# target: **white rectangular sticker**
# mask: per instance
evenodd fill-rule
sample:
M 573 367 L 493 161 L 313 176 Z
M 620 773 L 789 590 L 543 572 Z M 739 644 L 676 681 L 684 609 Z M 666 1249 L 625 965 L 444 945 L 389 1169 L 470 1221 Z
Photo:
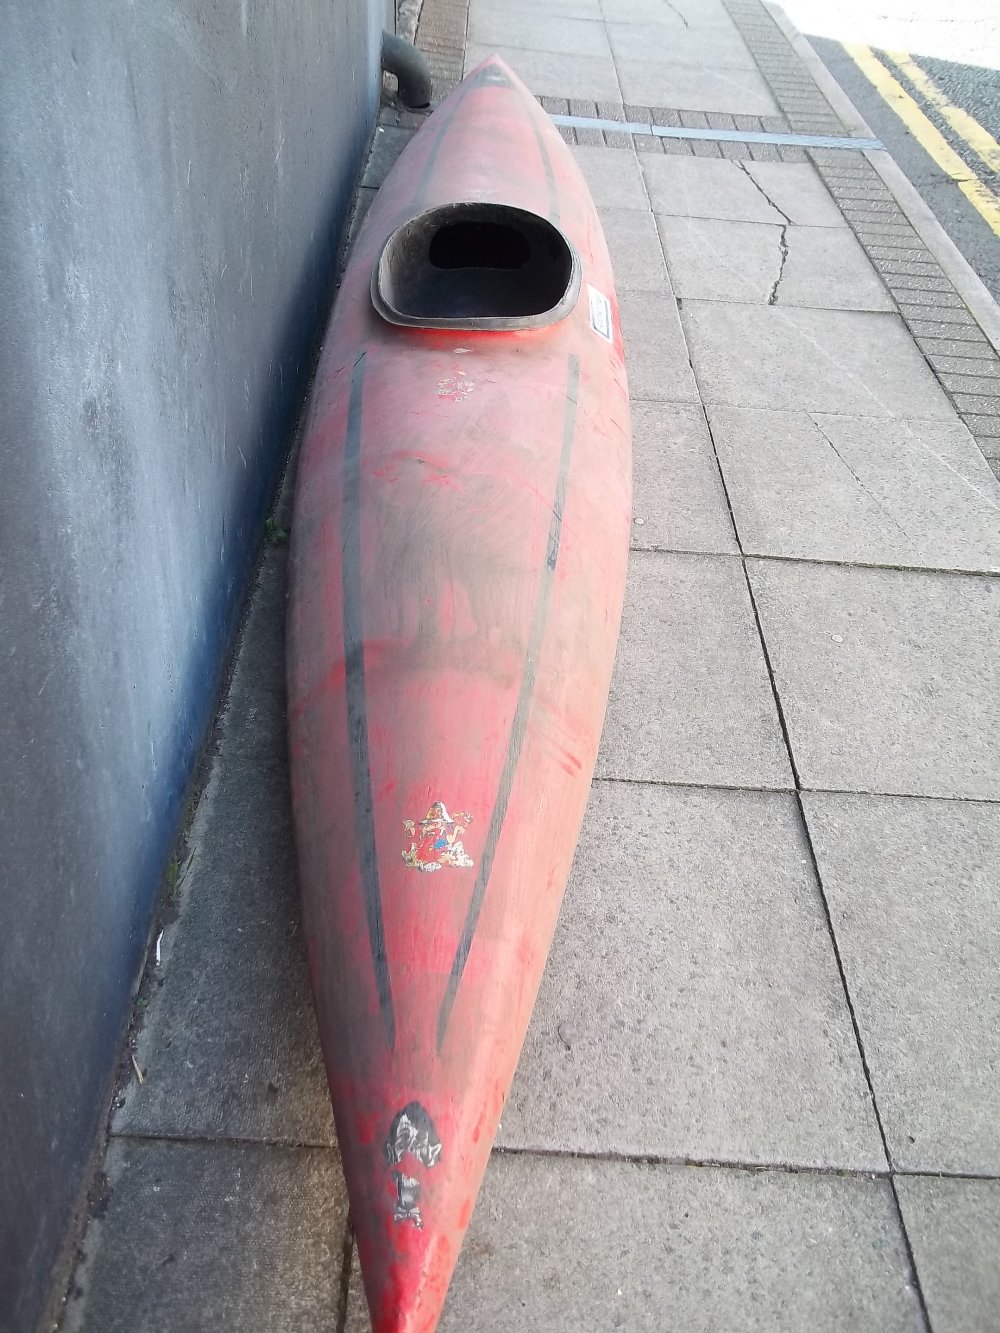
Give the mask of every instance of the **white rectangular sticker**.
M 611 306 L 607 296 L 588 283 L 590 319 L 591 325 L 597 334 L 609 342 L 613 341 Z

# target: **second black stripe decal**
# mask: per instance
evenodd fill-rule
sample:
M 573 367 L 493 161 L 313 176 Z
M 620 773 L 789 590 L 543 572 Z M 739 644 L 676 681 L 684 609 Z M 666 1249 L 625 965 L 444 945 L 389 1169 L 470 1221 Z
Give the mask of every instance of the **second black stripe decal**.
M 496 850 L 503 827 L 533 699 L 540 651 L 546 625 L 554 573 L 559 555 L 567 481 L 576 426 L 580 371 L 579 358 L 572 354 L 568 359 L 568 377 L 563 437 L 544 567 L 533 613 L 522 680 L 512 722 L 505 760 L 463 931 L 459 941 L 439 1013 L 437 1027 L 437 1050 L 442 1048 L 458 988 L 469 954 L 488 884 Z

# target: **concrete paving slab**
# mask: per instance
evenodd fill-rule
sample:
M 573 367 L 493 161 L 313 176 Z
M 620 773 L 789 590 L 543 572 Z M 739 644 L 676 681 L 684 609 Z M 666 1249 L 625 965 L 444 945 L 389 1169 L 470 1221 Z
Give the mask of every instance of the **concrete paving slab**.
M 782 224 L 783 215 L 759 190 L 741 163 L 722 159 L 696 159 L 692 157 L 644 155 L 639 162 L 655 214 L 687 218 L 700 217 Z
M 612 50 L 616 60 L 647 62 L 660 51 L 672 65 L 687 65 L 702 69 L 728 69 L 757 70 L 756 63 L 734 25 L 718 20 L 711 25 L 673 27 L 667 40 L 662 23 L 652 22 L 639 23 L 607 22 L 607 30 Z
M 717 301 L 766 303 L 781 270 L 782 225 L 678 217 L 659 214 L 657 224 L 668 266 L 672 288 L 679 298 Z
M 762 161 L 746 164 L 746 169 L 755 182 L 793 224 L 801 226 L 848 226 L 845 219 L 814 167 L 807 163 L 794 163 Z
M 546 5 L 544 12 L 527 12 L 518 9 L 477 7 L 470 10 L 468 25 L 468 41 L 480 45 L 494 45 L 561 53 L 603 57 L 610 56 L 610 48 L 604 24 L 594 19 L 580 19 L 550 13 Z
M 752 560 L 747 564 L 801 783 L 805 788 L 1000 800 L 1000 764 L 996 739 L 1000 729 L 1000 697 L 996 689 L 996 664 L 1000 657 L 1000 581 L 973 576 Z
M 629 1333 L 752 1331 L 762 1333 L 829 1333 L 872 1328 L 882 1333 L 917 1333 L 923 1326 L 889 1187 L 885 1182 L 809 1175 L 503 1155 L 492 1160 L 440 1325 L 440 1333 L 522 1333 L 526 1330 L 625 1330 Z M 346 1333 L 369 1333 L 357 1264 L 352 1273 Z M 557 1227 L 551 1224 L 554 1199 L 560 1200 Z
M 799 226 L 847 226 L 816 170 L 808 163 L 751 162 L 643 155 L 641 167 L 654 212 L 671 216 L 782 224 L 787 221 Z
M 706 404 L 768 408 L 773 410 L 804 409 L 821 413 L 954 420 L 954 409 L 898 317 L 887 314 L 683 300 L 682 321 L 702 397 Z
M 298 884 L 290 808 L 285 731 L 284 640 L 286 547 L 272 547 L 263 565 L 235 669 L 210 783 L 202 798 L 190 840 L 196 855 L 183 880 L 178 920 L 164 930 L 160 965 L 138 1040 L 136 1055 L 146 1081 L 130 1081 L 112 1127 L 119 1132 L 328 1144 L 335 1140 L 300 927 Z
M 592 146 L 572 146 L 571 151 L 583 174 L 597 208 L 632 209 L 648 213 L 649 203 L 637 157 L 634 151 Z
M 692 28 L 719 26 L 729 29 L 733 26 L 732 20 L 721 0 L 675 0 L 671 4 L 664 0 L 606 0 L 604 7 L 605 17 L 609 22 L 647 24 L 670 31 L 672 37 Z M 660 41 L 670 40 L 663 36 Z
M 631 560 L 622 631 L 598 763 L 599 777 L 641 781 L 775 788 L 789 788 L 792 777 L 740 561 L 730 557 L 634 552 Z
M 522 1057 L 503 1117 L 500 1145 L 516 1149 L 885 1171 L 886 1161 L 796 803 L 790 795 L 598 782 L 594 785 L 570 885 Z M 628 874 L 621 874 L 623 848 L 627 848 Z
M 1000 1308 L 1000 1265 L 996 1262 L 1000 1249 L 1000 1181 L 899 1178 L 896 1183 L 901 1211 L 913 1251 L 917 1271 L 935 1333 L 984 1333 L 997 1327 Z
M 688 28 L 718 25 L 728 26 L 732 24 L 732 19 L 725 5 L 719 0 L 670 0 L 669 8 L 675 10 L 681 17 Z M 606 17 L 613 17 L 621 21 L 632 21 L 624 16 L 628 7 L 628 0 L 605 0 Z M 662 0 L 660 8 L 664 7 Z
M 346 1192 L 337 1154 L 325 1150 L 132 1140 L 111 1142 L 105 1166 L 109 1185 L 108 1199 L 88 1228 L 63 1326 L 67 1333 L 173 1333 L 180 1330 L 266 1330 L 270 1333 L 326 1333 L 335 1326 L 340 1295 L 341 1259 L 347 1220 Z
M 544 8 L 546 16 L 558 16 L 603 21 L 600 0 L 545 0 Z M 539 13 L 538 0 L 505 0 L 504 9 L 534 15 Z M 470 0 L 469 8 L 470 24 L 473 16 L 493 12 L 496 8 L 494 0 Z
M 1000 571 L 1000 489 L 972 436 L 960 421 L 908 421 L 712 406 L 708 414 L 742 544 L 746 553 L 854 563 L 924 566 L 941 569 Z
M 632 402 L 634 510 L 632 541 L 633 548 L 733 554 L 740 553 L 709 432 L 702 409 L 693 405 Z
M 701 111 L 721 111 L 765 116 L 777 114 L 779 109 L 762 77 L 755 70 L 694 67 L 666 60 L 641 60 L 619 56 L 615 61 L 624 101 L 645 105 Z
M 861 246 L 847 229 L 840 227 L 828 228 L 789 226 L 785 233 L 787 256 L 775 290 L 774 303 L 780 306 L 804 306 L 831 310 L 895 311 L 895 303 Z
M 646 23 L 670 30 L 675 35 L 688 29 L 716 26 L 732 28 L 732 20 L 721 0 L 674 0 L 670 4 L 665 0 L 606 0 L 603 7 L 606 20 L 622 23 Z
M 630 394 L 633 399 L 695 403 L 700 401 L 675 301 L 672 295 L 652 292 L 625 292 L 620 295 L 619 305 Z
M 497 54 L 514 70 L 534 94 L 597 100 L 621 101 L 621 92 L 611 56 L 575 55 L 527 49 L 504 45 L 473 42 L 466 47 L 465 70 L 466 74 L 490 55 Z
M 659 237 L 652 213 L 626 208 L 602 208 L 600 217 L 611 257 L 616 289 L 619 293 L 626 291 L 669 292 L 670 286 Z
M 1000 995 L 997 984 L 997 960 L 1000 955 L 1000 820 L 995 806 L 962 802 L 809 794 L 804 798 L 808 822 L 893 1162 L 898 1169 L 1000 1174 L 1000 1080 Z
M 662 216 L 657 219 L 674 291 L 681 298 L 841 309 L 895 311 L 894 301 L 854 236 L 845 228 L 806 227 Z

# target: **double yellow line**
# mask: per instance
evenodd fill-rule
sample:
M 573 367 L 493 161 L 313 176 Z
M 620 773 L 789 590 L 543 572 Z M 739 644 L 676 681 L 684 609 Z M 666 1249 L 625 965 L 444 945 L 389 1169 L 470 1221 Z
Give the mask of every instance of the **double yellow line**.
M 887 104 L 894 110 L 927 153 L 950 177 L 999 238 L 1000 236 L 1000 198 L 972 172 L 966 162 L 952 147 L 910 94 L 868 46 L 844 43 L 845 49 Z M 908 54 L 903 52 L 885 52 L 885 59 L 935 111 L 990 172 L 1000 172 L 1000 145 L 967 111 L 955 106 Z

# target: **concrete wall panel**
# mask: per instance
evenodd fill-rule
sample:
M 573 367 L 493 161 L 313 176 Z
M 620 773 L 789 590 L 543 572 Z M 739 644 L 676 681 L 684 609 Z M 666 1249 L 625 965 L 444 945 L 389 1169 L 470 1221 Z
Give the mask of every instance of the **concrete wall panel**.
M 374 115 L 383 3 L 376 0 L 37 0 L 3 6 L 0 85 L 0 902 L 0 1330 L 33 1329 L 94 1137 L 159 881 L 266 513 L 305 387 L 310 349 L 326 315 L 339 230 Z

